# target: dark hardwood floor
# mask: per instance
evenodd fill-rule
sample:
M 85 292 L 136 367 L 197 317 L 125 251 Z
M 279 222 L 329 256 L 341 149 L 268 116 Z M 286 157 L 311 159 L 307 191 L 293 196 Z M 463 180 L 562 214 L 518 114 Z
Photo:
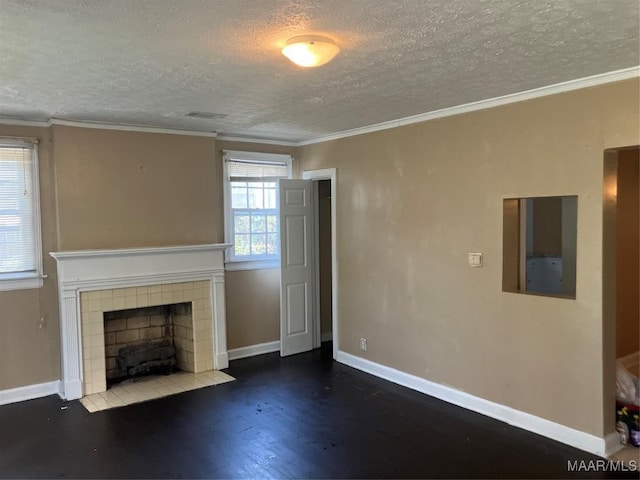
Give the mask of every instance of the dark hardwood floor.
M 78 401 L 64 402 L 54 396 L 0 407 L 0 478 L 425 478 L 610 478 L 614 474 L 567 472 L 568 461 L 599 459 L 589 454 L 376 378 L 332 361 L 329 347 L 281 360 L 277 353 L 232 362 L 228 371 L 237 381 L 135 405 L 89 414 Z M 637 472 L 617 475 L 637 478 Z

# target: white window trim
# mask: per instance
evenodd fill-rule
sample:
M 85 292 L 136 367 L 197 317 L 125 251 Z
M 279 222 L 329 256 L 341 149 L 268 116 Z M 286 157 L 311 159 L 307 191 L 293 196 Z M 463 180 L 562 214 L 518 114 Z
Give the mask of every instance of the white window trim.
M 244 160 L 254 162 L 286 162 L 288 173 L 288 178 L 292 178 L 292 168 L 293 156 L 286 154 L 276 154 L 257 152 L 251 152 L 228 150 L 223 150 L 223 161 L 224 225 L 225 243 L 234 244 L 233 234 L 231 208 L 231 189 L 228 172 L 227 163 L 228 159 Z M 232 271 L 252 270 L 278 268 L 280 267 L 280 258 L 276 258 L 241 260 L 232 259 L 232 248 L 225 250 L 225 270 Z
M 38 140 L 34 138 L 15 138 L 1 137 L 0 144 L 4 146 L 23 147 L 28 147 L 32 149 L 33 170 L 32 181 L 32 187 L 34 194 L 34 252 L 35 258 L 34 260 L 36 271 L 28 273 L 16 273 L 4 274 L 0 273 L 0 291 L 7 291 L 39 288 L 43 286 L 43 279 L 46 277 L 43 273 L 41 222 L 40 193 L 38 151 Z

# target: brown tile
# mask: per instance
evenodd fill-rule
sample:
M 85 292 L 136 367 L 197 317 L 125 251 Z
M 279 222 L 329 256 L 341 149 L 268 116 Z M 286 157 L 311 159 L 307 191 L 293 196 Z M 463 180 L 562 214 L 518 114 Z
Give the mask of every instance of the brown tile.
M 101 299 L 100 304 L 101 310 L 104 311 L 113 311 L 114 309 L 114 299 L 112 298 L 103 298 L 105 299 Z
M 136 295 L 147 295 L 149 292 L 149 287 L 147 286 L 143 286 L 141 287 L 137 287 L 136 290 Z
M 125 309 L 125 298 L 126 297 L 123 296 L 119 297 L 114 297 L 113 302 L 113 309 L 114 311 L 121 310 Z
M 113 290 L 111 289 L 106 289 L 104 290 L 100 290 L 99 293 L 99 298 L 102 299 L 112 299 L 113 297 Z

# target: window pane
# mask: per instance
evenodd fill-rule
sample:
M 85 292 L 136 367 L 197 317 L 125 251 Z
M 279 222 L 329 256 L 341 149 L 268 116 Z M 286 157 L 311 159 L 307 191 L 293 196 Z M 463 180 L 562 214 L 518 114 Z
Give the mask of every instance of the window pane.
M 264 214 L 259 214 L 253 213 L 251 217 L 251 233 L 264 233 L 266 230 L 266 223 Z
M 231 208 L 247 208 L 247 187 L 240 187 L 232 186 L 232 203 Z
M 252 183 L 251 186 L 248 190 L 249 190 L 249 203 L 248 208 L 264 208 L 263 199 L 263 189 L 260 187 L 254 187 Z
M 277 183 L 275 182 L 266 182 L 262 185 L 266 188 L 271 188 L 276 189 L 277 187 Z
M 236 234 L 234 242 L 234 250 L 236 256 L 245 256 L 250 254 L 250 242 L 249 235 L 240 234 Z
M 33 272 L 36 268 L 36 252 L 35 235 L 36 209 L 34 192 L 33 163 L 33 149 L 24 147 L 0 147 L 0 273 Z
M 277 189 L 267 188 L 264 193 L 265 201 L 265 208 L 275 209 L 276 207 L 276 195 Z
M 250 233 L 250 215 L 241 213 L 235 213 L 234 218 L 234 229 L 236 233 Z
M 266 240 L 264 234 L 251 234 L 251 255 L 264 255 L 266 252 Z
M 277 216 L 275 215 L 267 215 L 266 220 L 267 232 L 276 232 L 278 231 L 277 222 Z
M 267 253 L 270 254 L 277 254 L 278 252 L 278 235 L 276 234 L 267 234 Z

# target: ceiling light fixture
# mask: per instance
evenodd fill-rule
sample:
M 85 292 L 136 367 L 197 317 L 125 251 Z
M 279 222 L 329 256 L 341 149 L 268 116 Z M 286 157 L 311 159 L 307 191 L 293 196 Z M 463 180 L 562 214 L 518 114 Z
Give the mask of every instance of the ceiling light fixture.
M 340 50 L 333 40 L 322 36 L 307 35 L 305 36 L 297 36 L 289 39 L 286 46 L 282 49 L 282 53 L 294 63 L 303 67 L 316 67 L 326 64 L 338 54 Z

